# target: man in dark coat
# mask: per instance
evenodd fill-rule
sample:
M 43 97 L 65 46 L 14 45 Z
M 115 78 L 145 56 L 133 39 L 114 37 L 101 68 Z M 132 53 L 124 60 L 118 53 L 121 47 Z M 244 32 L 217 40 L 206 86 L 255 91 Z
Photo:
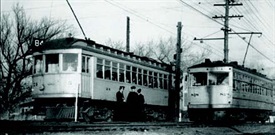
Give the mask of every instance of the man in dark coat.
M 125 118 L 125 109 L 126 111 L 125 106 L 123 102 L 125 101 L 125 100 L 123 92 L 125 88 L 125 86 L 121 86 L 120 85 L 119 90 L 118 92 L 117 90 L 116 97 L 117 102 L 114 116 L 114 120 L 119 120 L 117 121 L 124 120 Z
M 141 89 L 138 89 L 137 92 L 138 96 L 137 100 L 138 99 L 137 109 L 138 117 L 139 121 L 143 121 L 145 118 L 144 113 L 143 115 L 144 108 L 144 104 L 145 102 L 143 94 L 141 94 Z
M 128 104 L 135 105 L 137 104 L 137 96 L 138 96 L 136 92 L 135 91 L 136 87 L 134 86 L 132 86 L 130 91 L 127 97 L 127 100 L 126 101 Z
M 117 102 L 121 103 L 124 102 L 124 97 L 123 92 L 125 87 L 124 86 L 120 86 L 119 89 L 119 90 L 116 94 L 116 96 Z
M 128 110 L 128 120 L 132 121 L 136 121 L 137 120 L 137 116 L 138 110 L 137 112 L 138 100 L 138 96 L 136 92 L 135 91 L 136 87 L 134 86 L 132 86 L 130 91 L 127 97 L 127 100 L 126 100 L 128 107 L 127 106 Z

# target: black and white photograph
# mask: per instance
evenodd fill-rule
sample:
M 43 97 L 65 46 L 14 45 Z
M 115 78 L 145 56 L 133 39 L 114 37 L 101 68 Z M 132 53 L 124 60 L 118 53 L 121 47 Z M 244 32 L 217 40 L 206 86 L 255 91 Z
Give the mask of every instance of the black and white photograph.
M 220 134 L 229 135 L 275 134 L 275 0 L 270 0 L 0 0 L 0 134 L 6 135 L 21 134 L 78 135 L 90 134 L 101 135 L 214 135 Z

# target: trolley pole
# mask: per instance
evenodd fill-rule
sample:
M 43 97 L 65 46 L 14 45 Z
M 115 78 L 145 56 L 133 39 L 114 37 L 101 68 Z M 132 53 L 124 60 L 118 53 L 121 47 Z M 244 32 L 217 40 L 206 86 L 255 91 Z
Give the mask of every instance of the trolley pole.
M 81 30 L 83 35 L 84 35 L 85 40 L 88 40 L 88 38 L 87 38 L 83 29 L 74 11 L 68 0 L 66 0 L 66 1 L 70 8 L 79 26 Z
M 178 22 L 177 29 L 177 36 L 176 53 L 176 64 L 175 71 L 176 69 L 175 74 L 175 120 L 179 120 L 180 110 L 180 92 L 181 88 L 180 87 L 182 74 L 181 76 L 181 55 L 182 51 L 181 44 L 181 37 L 182 23 L 180 22 Z

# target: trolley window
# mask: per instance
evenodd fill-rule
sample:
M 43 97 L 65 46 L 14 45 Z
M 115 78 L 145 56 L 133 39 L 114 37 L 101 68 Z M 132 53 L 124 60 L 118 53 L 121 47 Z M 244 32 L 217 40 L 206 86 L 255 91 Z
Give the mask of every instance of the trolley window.
M 153 88 L 153 72 L 151 71 L 149 71 L 149 87 L 152 88 Z
M 209 72 L 209 80 L 208 78 L 209 82 L 209 85 L 227 85 L 229 84 L 229 80 L 228 76 L 229 78 L 229 73 L 213 72 Z
M 90 61 L 90 57 L 87 57 L 87 61 L 86 66 L 87 64 L 87 68 L 86 72 L 89 73 L 90 71 L 90 63 L 91 65 Z
M 81 63 L 82 67 L 82 72 L 86 72 L 86 59 L 85 58 L 87 57 L 83 56 L 82 57 L 82 65 Z
M 55 73 L 59 71 L 59 54 L 47 54 L 46 57 L 46 72 L 49 73 Z
M 89 73 L 90 71 L 89 72 L 90 61 L 90 57 L 86 56 L 82 56 L 82 72 L 85 73 Z
M 67 54 L 63 54 L 63 71 L 71 72 L 75 72 L 77 71 L 78 59 L 78 54 L 75 54 L 69 53 Z
M 137 68 L 136 67 L 132 67 L 132 83 L 137 84 Z
M 117 78 L 118 72 L 117 74 L 118 67 L 118 63 L 116 62 L 112 62 L 112 79 L 113 81 L 117 81 L 118 80 Z
M 142 69 L 139 68 L 138 71 L 138 84 L 141 85 L 142 85 Z
M 127 64 L 126 69 L 126 81 L 127 83 L 131 83 L 131 66 L 128 66 Z
M 200 72 L 198 73 L 192 73 L 191 75 L 193 79 L 192 83 L 193 85 L 194 86 L 202 86 L 207 85 L 207 73 Z
M 159 74 L 159 88 L 163 89 L 163 74 Z
M 125 80 L 125 65 L 121 63 L 119 63 L 119 80 L 120 82 L 124 82 Z
M 43 59 L 42 55 L 39 55 L 34 57 L 35 61 L 34 64 L 35 62 L 34 69 L 34 73 L 37 74 L 44 72 L 43 71 Z
M 158 88 L 158 73 L 154 72 L 154 88 Z
M 99 59 L 98 57 L 97 62 L 97 69 L 96 74 L 97 78 L 103 78 L 103 59 Z
M 143 70 L 143 85 L 146 86 L 147 86 L 148 82 L 148 71 L 147 70 Z
M 168 89 L 168 75 L 164 75 L 164 89 Z
M 104 65 L 105 71 L 105 79 L 106 79 L 110 80 L 111 78 L 111 62 L 109 60 L 105 60 L 105 67 Z

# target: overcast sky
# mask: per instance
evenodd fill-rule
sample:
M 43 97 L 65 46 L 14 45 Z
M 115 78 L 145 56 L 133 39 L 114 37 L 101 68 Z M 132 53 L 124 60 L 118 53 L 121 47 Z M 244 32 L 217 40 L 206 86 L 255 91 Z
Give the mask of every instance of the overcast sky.
M 141 42 L 145 43 L 151 40 L 157 41 L 161 38 L 165 39 L 171 37 L 176 38 L 177 29 L 176 24 L 181 21 L 183 25 L 182 34 L 187 43 L 191 43 L 195 46 L 201 48 L 209 48 L 213 50 L 211 58 L 215 60 L 223 60 L 223 40 L 204 41 L 202 44 L 198 41 L 193 41 L 194 37 L 201 38 L 219 38 L 223 37 L 223 31 L 221 31 L 223 19 L 211 19 L 215 15 L 224 15 L 224 7 L 213 6 L 213 4 L 223 4 L 225 0 L 134 0 L 69 0 L 85 32 L 87 37 L 99 43 L 103 44 L 109 39 L 116 41 L 123 41 L 125 44 L 126 34 L 126 17 L 130 16 L 131 31 L 130 40 L 132 48 L 137 43 Z M 252 47 L 249 48 L 246 63 L 252 63 L 263 64 L 266 72 L 272 71 L 275 74 L 275 0 L 236 0 L 244 6 L 235 6 L 230 8 L 230 15 L 242 15 L 245 17 L 230 19 L 230 27 L 234 30 L 231 32 L 262 32 L 264 35 L 253 35 L 251 41 Z M 78 25 L 66 1 L 67 0 L 1 0 L 1 13 L 8 13 L 12 10 L 12 6 L 17 3 L 21 4 L 25 9 L 27 14 L 33 19 L 39 19 L 46 16 L 55 19 L 66 20 L 68 24 L 72 24 L 75 28 L 77 33 L 74 37 L 84 38 Z M 229 57 L 230 61 L 236 61 L 242 63 L 250 35 L 239 35 L 231 34 L 229 40 Z

